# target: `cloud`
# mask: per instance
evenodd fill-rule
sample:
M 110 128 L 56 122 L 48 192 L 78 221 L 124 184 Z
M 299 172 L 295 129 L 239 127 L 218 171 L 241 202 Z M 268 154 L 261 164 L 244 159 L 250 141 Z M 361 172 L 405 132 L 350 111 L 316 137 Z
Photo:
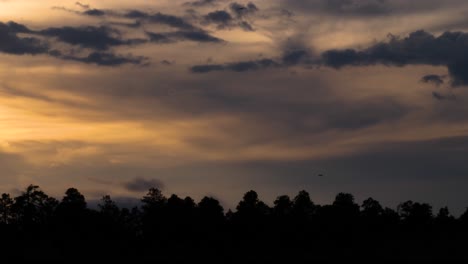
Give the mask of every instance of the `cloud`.
M 49 48 L 48 44 L 44 42 L 37 38 L 29 37 L 20 37 L 16 34 L 21 33 L 30 33 L 31 31 L 25 26 L 14 22 L 2 23 L 0 21 L 0 52 L 11 54 L 20 55 L 30 54 L 31 55 L 44 54 L 48 52 Z
M 125 64 L 143 65 L 147 65 L 148 58 L 143 56 L 130 56 L 132 55 L 125 56 L 107 52 L 93 52 L 88 55 L 84 57 L 80 57 L 69 55 L 60 55 L 56 56 L 62 59 L 81 62 L 88 64 L 95 64 L 101 66 L 119 66 Z
M 219 43 L 224 42 L 223 40 L 210 35 L 203 31 L 177 31 L 173 32 L 168 32 L 160 33 L 146 32 L 146 33 L 150 39 L 150 42 L 154 43 L 163 44 L 173 43 L 179 41 L 190 41 L 212 43 Z
M 323 122 L 326 128 L 331 128 L 349 130 L 355 130 L 369 127 L 386 122 L 390 122 L 399 120 L 411 112 L 411 108 L 401 104 L 391 99 L 386 99 L 386 103 L 384 100 L 376 100 L 376 102 L 361 102 L 353 104 L 349 104 L 343 103 L 343 109 L 330 109 L 328 113 L 323 113 Z
M 226 71 L 243 72 L 259 70 L 273 68 L 277 68 L 294 66 L 300 64 L 310 64 L 311 56 L 310 51 L 306 50 L 291 50 L 286 52 L 282 57 L 278 59 L 266 58 L 257 60 L 253 60 L 234 62 L 222 64 L 204 64 L 192 66 L 190 69 L 192 73 L 207 73 L 217 71 Z
M 424 83 L 428 83 L 433 84 L 436 86 L 440 86 L 440 85 L 444 84 L 444 76 L 437 75 L 433 74 L 429 74 L 422 77 L 421 81 Z
M 224 41 L 220 39 L 212 36 L 202 31 L 179 31 L 168 34 L 176 39 L 183 40 L 188 40 L 200 42 L 210 42 L 219 43 Z
M 365 15 L 377 15 L 386 14 L 392 11 L 391 8 L 393 8 L 389 5 L 387 0 L 329 0 L 324 3 L 325 10 L 332 12 L 343 14 L 343 13 Z
M 249 23 L 245 21 L 240 21 L 242 22 L 239 22 L 238 26 L 241 28 L 245 31 L 255 31 L 253 27 Z
M 290 8 L 304 12 L 321 13 L 336 15 L 345 15 L 368 16 L 384 15 L 394 11 L 396 7 L 392 2 L 397 2 L 392 0 L 309 0 L 305 1 L 299 0 L 282 0 L 283 3 Z
M 202 23 L 205 24 L 212 24 L 216 25 L 218 29 L 230 29 L 237 26 L 244 30 L 245 31 L 254 31 L 254 29 L 251 24 L 245 21 L 235 18 L 229 13 L 223 10 L 219 10 L 208 13 L 204 17 L 203 15 L 203 19 Z
M 338 69 L 347 66 L 364 66 L 380 64 L 397 66 L 414 65 L 423 65 L 446 66 L 452 79 L 452 86 L 468 85 L 468 34 L 463 32 L 445 32 L 439 36 L 435 36 L 422 30 L 411 33 L 408 37 L 402 38 L 393 36 L 389 36 L 389 41 L 385 42 L 381 42 L 362 50 L 349 49 L 341 50 L 330 50 L 323 53 L 322 56 L 323 64 Z
M 432 94 L 433 98 L 440 101 L 445 100 L 456 100 L 456 96 L 452 94 L 445 95 L 441 93 L 437 92 L 434 91 Z
M 204 15 L 202 23 L 207 24 L 212 24 L 217 25 L 217 29 L 230 29 L 234 27 L 239 27 L 245 31 L 254 31 L 253 26 L 248 22 L 242 19 L 245 17 L 253 14 L 257 12 L 258 8 L 252 3 L 247 4 L 246 6 L 235 2 L 229 6 L 231 11 L 234 15 L 234 17 L 228 12 L 224 10 L 217 10 Z
M 74 4 L 84 9 L 89 9 L 90 7 L 90 5 L 81 3 L 82 2 L 77 2 Z
M 270 59 L 263 59 L 259 60 L 247 61 L 231 63 L 223 64 L 214 64 L 196 65 L 191 67 L 191 73 L 206 73 L 216 71 L 226 71 L 243 72 L 262 69 L 270 68 L 279 66 L 278 63 Z
M 45 54 L 60 59 L 77 61 L 89 64 L 93 64 L 105 66 L 115 66 L 125 64 L 134 64 L 143 65 L 148 58 L 141 56 L 126 56 L 120 55 L 107 51 L 113 47 L 128 45 L 136 45 L 150 42 L 153 43 L 172 43 L 180 41 L 191 41 L 207 43 L 221 43 L 225 41 L 211 35 L 204 30 L 181 24 L 173 21 L 174 22 L 167 22 L 182 28 L 190 28 L 190 30 L 182 30 L 171 32 L 156 33 L 146 32 L 148 39 L 126 39 L 122 38 L 122 33 L 117 29 L 107 26 L 53 27 L 42 30 L 36 31 L 31 30 L 24 25 L 13 22 L 4 23 L 0 23 L 0 52 L 17 55 L 32 54 L 30 55 Z M 74 51 L 66 51 L 54 49 L 46 42 L 47 38 L 53 38 L 59 41 L 84 48 L 91 49 L 90 54 L 83 56 L 76 55 Z M 45 40 L 33 37 L 18 37 L 19 33 L 45 37 Z
M 116 18 L 136 19 L 135 23 L 117 22 L 110 22 L 110 24 L 118 24 L 131 27 L 137 27 L 141 26 L 143 21 L 147 23 L 156 24 L 160 24 L 183 30 L 200 30 L 184 18 L 174 15 L 166 14 L 159 12 L 153 14 L 138 10 L 132 10 L 122 13 L 117 12 L 119 11 L 108 10 L 94 9 L 87 8 L 84 12 L 72 10 L 64 7 L 54 7 L 54 9 L 58 9 L 77 14 L 98 17 L 108 16 Z
M 111 12 L 93 8 L 92 10 L 88 5 L 87 8 L 85 8 L 83 6 L 79 6 L 86 10 L 84 11 L 79 11 L 61 6 L 55 6 L 51 8 L 55 10 L 59 10 L 67 12 L 74 14 L 87 16 L 96 17 L 102 17 L 109 14 Z
M 155 179 L 134 178 L 134 179 L 130 181 L 123 184 L 123 187 L 129 191 L 134 192 L 142 192 L 147 191 L 151 188 L 156 188 L 163 189 L 164 185 L 160 180 L 156 179 Z
M 182 5 L 196 7 L 212 6 L 223 0 L 199 0 L 197 1 L 187 2 Z
M 36 90 L 32 91 L 24 90 L 12 87 L 5 84 L 1 84 L 0 87 L 0 92 L 4 93 L 4 96 L 12 97 L 16 97 L 32 99 L 54 104 L 60 104 L 64 106 L 81 108 L 82 109 L 86 107 L 90 107 L 89 105 L 72 100 L 60 98 L 55 98 L 44 94 Z
M 0 24 L 2 29 L 4 29 L 13 33 L 31 33 L 32 31 L 24 25 L 11 21 L 5 24 L 1 23 Z
M 215 24 L 221 29 L 231 26 L 233 21 L 233 17 L 227 12 L 223 10 L 219 10 L 217 11 L 211 12 L 204 16 L 204 20 L 206 23 L 210 23 Z
M 164 14 L 159 12 L 155 14 L 151 14 L 137 10 L 132 10 L 123 15 L 124 17 L 134 19 L 139 19 L 144 20 L 149 23 L 153 23 L 166 25 L 171 27 L 180 29 L 185 30 L 197 30 L 197 28 L 189 22 L 183 18 L 173 15 Z
M 83 12 L 84 15 L 93 16 L 103 16 L 107 13 L 105 11 L 97 9 L 90 9 Z
M 236 2 L 230 4 L 230 10 L 239 18 L 247 16 L 254 14 L 259 10 L 256 5 L 251 2 L 246 5 L 240 4 Z
M 99 27 L 91 26 L 73 27 L 65 26 L 67 27 L 55 28 L 50 28 L 43 30 L 39 31 L 38 34 L 51 37 L 55 37 L 59 40 L 66 43 L 74 45 L 78 45 L 85 48 L 90 48 L 98 50 L 104 50 L 108 49 L 113 46 L 125 45 L 129 44 L 129 41 L 122 40 L 120 37 L 120 33 L 118 30 L 105 26 L 101 26 Z
M 370 17 L 374 17 L 425 12 L 445 8 L 452 6 L 460 6 L 466 3 L 461 0 L 448 0 L 443 2 L 435 0 L 417 0 L 413 1 L 399 0 L 306 0 L 281 0 L 281 5 L 286 6 L 295 11 L 312 14 L 326 14 L 334 16 Z
M 38 34 L 48 36 L 53 36 L 67 43 L 84 47 L 100 50 L 104 50 L 114 45 L 122 45 L 127 42 L 111 36 L 112 29 L 104 27 L 97 28 L 95 27 L 86 27 L 74 28 L 70 27 L 58 28 L 52 28 L 37 32 L 29 30 L 26 26 L 14 22 L 10 22 L 6 24 L 0 22 L 0 52 L 17 55 L 23 55 L 28 54 L 32 55 L 45 54 L 59 59 L 76 61 L 90 64 L 94 64 L 104 66 L 116 66 L 124 64 L 131 64 L 144 65 L 148 58 L 140 56 L 127 56 L 117 55 L 110 52 L 94 51 L 84 57 L 63 53 L 57 50 L 51 49 L 49 45 L 37 38 L 29 37 L 20 38 L 16 35 L 20 33 Z

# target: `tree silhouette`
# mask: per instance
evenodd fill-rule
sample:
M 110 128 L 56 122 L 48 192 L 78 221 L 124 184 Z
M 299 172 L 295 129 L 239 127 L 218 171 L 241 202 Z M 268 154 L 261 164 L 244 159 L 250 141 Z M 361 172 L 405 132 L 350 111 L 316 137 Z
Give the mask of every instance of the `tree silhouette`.
M 333 217 L 338 220 L 342 220 L 347 222 L 354 221 L 355 219 L 359 214 L 359 205 L 355 203 L 353 195 L 348 193 L 339 193 L 335 198 L 335 199 L 332 205 L 334 214 L 337 214 Z
M 143 207 L 142 205 L 143 212 L 142 223 L 143 229 L 143 233 L 146 238 L 152 240 L 156 239 L 158 236 L 165 237 L 165 231 L 164 226 L 167 221 L 165 213 L 167 199 L 158 188 L 150 188 L 147 194 L 142 199 Z
M 429 204 L 423 203 L 415 203 L 411 201 L 408 201 L 403 203 L 398 206 L 398 210 L 400 215 L 405 222 L 412 225 L 425 225 L 429 224 L 432 220 L 433 216 L 432 212 L 432 208 Z
M 85 200 L 85 198 L 77 189 L 73 188 L 69 188 L 66 192 L 65 195 L 62 200 L 60 206 L 69 208 L 70 210 L 77 211 L 81 211 L 86 209 L 87 208 L 87 204 Z
M 358 207 L 354 200 L 354 196 L 352 194 L 346 193 L 339 193 L 335 198 L 334 203 L 333 201 L 333 206 L 344 208 L 357 209 Z
M 9 194 L 4 193 L 0 198 L 0 223 L 3 224 L 10 224 L 13 220 L 15 217 L 13 212 L 14 206 L 14 201 L 10 196 Z
M 0 247 L 3 259 L 13 261 L 34 258 L 49 260 L 79 260 L 94 257 L 98 259 L 164 262 L 169 261 L 196 262 L 200 260 L 222 260 L 231 263 L 278 263 L 351 262 L 359 259 L 383 262 L 426 261 L 450 261 L 467 262 L 468 210 L 458 218 L 451 215 L 447 207 L 441 207 L 435 217 L 432 212 L 432 205 L 410 201 L 399 204 L 396 210 L 383 206 L 376 200 L 369 198 L 363 201 L 361 206 L 357 205 L 352 194 L 339 193 L 332 204 L 315 205 L 306 191 L 301 191 L 292 199 L 286 195 L 277 196 L 272 209 L 260 199 L 254 190 L 246 192 L 234 211 L 230 210 L 225 214 L 219 201 L 211 197 L 204 197 L 197 203 L 190 197 L 181 198 L 174 194 L 166 198 L 159 189 L 151 188 L 141 200 L 141 206 L 130 209 L 121 207 L 107 195 L 101 198 L 96 210 L 88 207 L 84 195 L 74 188 L 68 189 L 60 202 L 44 193 L 38 186 L 30 185 L 16 198 L 4 193 L 0 198 Z
M 316 208 L 314 203 L 311 200 L 310 196 L 308 192 L 304 190 L 301 190 L 295 197 L 293 201 L 293 213 L 296 217 L 303 218 L 307 218 L 311 216 L 314 212 Z
M 16 215 L 18 221 L 26 228 L 30 227 L 34 225 L 42 225 L 46 223 L 51 218 L 51 214 L 55 209 L 57 205 L 57 201 L 53 198 L 49 197 L 37 186 L 33 185 L 29 185 L 23 193 L 19 196 L 15 198 L 15 202 L 13 206 L 14 211 Z
M 179 198 L 177 195 L 173 194 L 167 201 L 165 215 L 166 213 L 166 235 L 171 239 L 184 240 L 187 236 L 191 236 L 193 230 L 195 211 L 195 204 L 193 200 L 189 196 L 184 199 Z
M 370 218 L 374 218 L 374 219 L 382 215 L 384 211 L 384 210 L 380 203 L 372 198 L 367 198 L 369 199 L 364 200 L 361 207 L 363 208 L 362 212 L 361 212 L 364 217 Z
M 198 209 L 202 222 L 207 222 L 211 224 L 216 223 L 220 223 L 224 221 L 224 210 L 222 206 L 220 205 L 219 201 L 215 199 L 212 197 L 208 197 L 204 196 L 198 204 Z
M 265 203 L 259 200 L 258 195 L 255 191 L 251 190 L 244 195 L 243 200 L 239 202 L 238 206 L 236 207 L 237 211 L 237 216 L 244 221 L 248 221 L 255 222 L 261 220 L 261 218 L 269 213 L 270 209 Z
M 141 201 L 142 201 L 143 205 L 143 210 L 148 211 L 159 209 L 163 208 L 168 200 L 162 195 L 162 191 L 157 188 L 150 188 L 146 196 L 143 197 Z
M 437 221 L 441 224 L 447 224 L 450 222 L 454 221 L 455 219 L 450 213 L 448 207 L 441 207 L 435 219 Z
M 277 198 L 274 202 L 274 206 L 273 211 L 275 216 L 281 218 L 286 218 L 290 216 L 291 216 L 293 209 L 293 203 L 290 198 L 290 197 L 286 195 L 282 195 Z
M 109 195 L 106 195 L 102 197 L 100 204 L 98 204 L 99 209 L 102 214 L 108 217 L 116 219 L 119 217 L 120 217 L 120 210 L 116 203 L 113 201 Z

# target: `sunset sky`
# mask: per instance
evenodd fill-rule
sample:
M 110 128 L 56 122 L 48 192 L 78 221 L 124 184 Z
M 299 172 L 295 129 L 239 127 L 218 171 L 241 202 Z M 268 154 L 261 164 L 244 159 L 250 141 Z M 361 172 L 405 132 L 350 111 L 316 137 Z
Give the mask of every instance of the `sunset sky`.
M 189 195 L 197 200 L 206 195 L 217 197 L 227 207 L 233 208 L 247 190 L 254 189 L 269 204 L 280 194 L 294 195 L 305 188 L 316 203 L 329 203 L 338 192 L 352 192 L 359 202 L 370 196 L 391 207 L 407 200 L 429 202 L 437 208 L 446 205 L 457 214 L 468 205 L 468 2 L 464 0 L 267 0 L 246 1 L 212 0 L 100 0 L 81 2 L 62 0 L 0 0 L 0 191 L 15 194 L 33 182 L 50 194 L 60 198 L 68 187 L 76 187 L 90 199 L 98 199 L 107 193 L 118 199 L 139 198 L 152 186 L 161 187 L 165 194 Z

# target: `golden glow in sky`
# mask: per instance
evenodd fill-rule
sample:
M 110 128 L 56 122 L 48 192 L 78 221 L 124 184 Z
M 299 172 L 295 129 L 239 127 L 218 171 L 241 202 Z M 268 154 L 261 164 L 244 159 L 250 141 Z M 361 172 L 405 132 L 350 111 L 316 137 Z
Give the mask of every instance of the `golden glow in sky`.
M 426 1 L 424 5 L 409 4 L 405 1 L 368 1 L 361 5 L 351 5 L 340 2 L 286 0 L 254 1 L 254 7 L 248 5 L 249 1 L 237 1 L 243 8 L 233 8 L 230 1 L 215 1 L 210 5 L 201 1 L 92 1 L 88 2 L 64 1 L 0 0 L 0 167 L 4 168 L 4 177 L 0 178 L 0 189 L 9 192 L 33 181 L 56 193 L 72 185 L 95 197 L 108 193 L 120 196 L 135 196 L 122 183 L 136 177 L 156 178 L 165 182 L 169 191 L 201 196 L 210 193 L 234 197 L 257 186 L 270 195 L 309 187 L 317 193 L 316 199 L 327 199 L 329 193 L 342 188 L 360 191 L 370 195 L 407 184 L 418 184 L 426 177 L 446 190 L 461 186 L 459 179 L 467 170 L 463 157 L 468 126 L 467 79 L 463 60 L 467 46 L 462 40 L 468 25 L 464 21 L 468 6 L 464 1 Z M 319 170 L 335 176 L 328 184 L 306 176 L 316 175 Z M 449 192 L 442 191 L 432 195 L 440 197 Z M 420 164 L 432 164 L 431 170 Z

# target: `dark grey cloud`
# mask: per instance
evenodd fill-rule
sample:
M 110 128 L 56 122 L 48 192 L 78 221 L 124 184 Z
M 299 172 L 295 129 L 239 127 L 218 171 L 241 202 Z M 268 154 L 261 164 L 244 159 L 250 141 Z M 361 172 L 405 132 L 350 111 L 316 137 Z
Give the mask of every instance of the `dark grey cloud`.
M 108 49 L 113 46 L 116 46 L 129 44 L 129 41 L 121 39 L 119 31 L 115 29 L 105 26 L 97 27 L 93 26 L 71 27 L 67 27 L 55 28 L 50 28 L 43 30 L 39 31 L 38 34 L 51 37 L 55 37 L 59 40 L 66 43 L 74 45 L 78 45 L 85 48 L 90 48 L 98 50 L 104 50 Z
M 449 0 L 445 1 L 429 0 L 415 0 L 411 1 L 401 0 L 281 0 L 281 5 L 298 12 L 313 14 L 326 14 L 334 16 L 372 17 L 393 15 L 417 13 L 422 12 L 455 6 L 459 6 L 465 4 L 465 2 L 460 0 Z
M 356 168 L 349 170 L 359 172 L 360 168 L 366 170 L 369 176 L 375 173 L 374 177 L 383 177 L 388 176 L 388 179 L 395 179 L 399 178 L 404 179 L 409 177 L 429 180 L 438 178 L 442 179 L 446 177 L 465 178 L 466 172 L 468 165 L 465 157 L 468 150 L 468 137 L 449 137 L 447 138 L 441 138 L 425 140 L 417 140 L 406 142 L 394 142 L 394 144 L 383 143 L 378 145 L 370 146 L 359 154 L 345 158 L 347 166 Z M 332 165 L 333 161 L 326 161 Z M 343 168 L 343 174 L 346 168 Z
M 182 5 L 196 7 L 199 7 L 212 6 L 218 4 L 216 3 L 223 1 L 221 0 L 199 0 L 197 1 L 187 2 Z
M 433 99 L 434 97 L 435 99 L 440 101 L 445 100 L 456 100 L 456 96 L 452 94 L 443 94 L 439 92 L 433 91 L 435 92 L 432 92 Z
M 141 178 L 137 177 L 139 178 L 134 178 L 133 180 L 124 183 L 123 186 L 125 188 L 129 191 L 136 192 L 142 192 L 147 191 L 151 188 L 157 188 L 162 189 L 164 188 L 164 184 L 160 180 L 156 179 L 149 179 Z
M 141 26 L 143 22 L 147 23 L 158 24 L 166 25 L 171 27 L 183 30 L 198 30 L 198 28 L 188 21 L 185 18 L 173 15 L 160 13 L 161 12 L 154 13 L 150 13 L 138 10 L 132 10 L 122 13 L 112 10 L 108 10 L 94 9 L 88 8 L 84 11 L 79 11 L 73 10 L 63 7 L 54 7 L 54 9 L 64 10 L 65 11 L 81 15 L 84 15 L 96 17 L 100 17 L 107 16 L 114 17 L 131 19 L 135 19 L 134 23 L 118 22 L 121 25 L 126 25 L 130 27 L 137 27 Z
M 361 102 L 353 104 L 347 103 L 342 103 L 342 109 L 333 108 L 329 106 L 324 106 L 324 109 L 328 109 L 327 113 L 323 113 L 322 122 L 325 128 L 330 129 L 354 130 L 361 129 L 377 125 L 382 123 L 396 121 L 404 117 L 411 112 L 411 108 L 389 99 L 385 102 L 378 100 L 375 102 Z
M 262 69 L 270 68 L 279 66 L 279 64 L 273 60 L 269 59 L 262 59 L 258 60 L 238 62 L 222 64 L 214 64 L 196 65 L 191 67 L 191 73 L 205 73 L 217 71 L 226 71 L 243 72 Z
M 254 29 L 250 23 L 234 17 L 229 13 L 227 11 L 221 10 L 217 10 L 204 15 L 202 19 L 203 19 L 202 23 L 205 24 L 212 24 L 216 25 L 218 29 L 230 29 L 234 27 L 239 27 L 245 31 L 254 31 Z
M 204 16 L 204 20 L 206 23 L 210 23 L 215 24 L 221 29 L 226 28 L 232 26 L 233 20 L 234 20 L 232 16 L 227 12 L 223 10 L 219 10 L 211 12 Z
M 70 107 L 74 107 L 82 109 L 86 107 L 87 108 L 92 107 L 88 104 L 79 102 L 72 100 L 60 98 L 56 98 L 52 96 L 45 95 L 40 92 L 36 91 L 31 91 L 19 89 L 5 84 L 0 84 L 0 93 L 7 97 L 19 97 L 32 99 L 55 104 L 59 104 Z
M 11 54 L 19 55 L 32 54 L 30 55 L 44 54 L 48 52 L 49 48 L 48 44 L 41 40 L 37 38 L 31 37 L 19 37 L 17 33 L 30 33 L 31 31 L 25 26 L 14 22 L 2 23 L 0 21 L 0 52 Z
M 192 41 L 196 42 L 215 43 L 220 43 L 224 42 L 223 40 L 215 37 L 211 35 L 204 31 L 176 31 L 174 32 L 168 32 L 160 33 L 146 32 L 152 43 L 165 44 L 172 43 L 180 41 Z
M 245 21 L 240 21 L 242 22 L 239 22 L 238 26 L 244 30 L 245 31 L 255 31 L 255 30 L 252 26 L 252 25 Z
M 113 12 L 93 8 L 92 10 L 89 6 L 86 8 L 82 7 L 84 6 L 79 6 L 86 10 L 82 11 L 80 11 L 68 8 L 61 6 L 55 6 L 51 9 L 59 10 L 75 14 L 80 15 L 82 15 L 94 17 L 101 17 L 109 14 Z
M 28 37 L 18 38 L 17 33 L 26 33 L 57 37 L 61 40 L 68 43 L 101 50 L 113 45 L 120 45 L 124 43 L 121 40 L 111 37 L 108 29 L 104 27 L 98 28 L 93 27 L 73 28 L 69 27 L 59 28 L 53 28 L 38 32 L 30 31 L 26 26 L 13 22 L 8 23 L 0 23 L 0 52 L 11 54 L 20 55 L 30 54 L 35 55 L 42 54 L 65 60 L 77 61 L 90 64 L 94 64 L 104 66 L 116 66 L 124 64 L 136 64 L 141 65 L 145 64 L 148 59 L 144 57 L 125 56 L 119 55 L 109 52 L 99 52 L 95 51 L 84 57 L 80 57 L 75 55 L 65 54 L 57 50 L 51 49 L 48 44 L 38 38 Z
M 240 4 L 236 2 L 230 4 L 230 10 L 239 18 L 251 15 L 255 13 L 259 10 L 257 6 L 253 3 L 251 2 L 246 5 Z
M 167 33 L 160 33 L 146 32 L 146 33 L 150 39 L 151 42 L 161 44 L 166 44 L 175 42 L 175 40 L 170 38 Z
M 336 15 L 374 16 L 388 14 L 397 10 L 400 5 L 396 4 L 397 1 L 389 0 L 305 0 L 307 1 L 299 0 L 283 0 L 284 5 L 295 10 L 303 12 L 318 13 Z
M 225 65 L 215 64 L 206 64 L 204 65 L 196 65 L 191 67 L 191 72 L 196 73 L 205 73 L 215 71 L 224 71 L 225 69 Z
M 190 69 L 192 73 L 205 73 L 217 71 L 225 71 L 244 72 L 265 69 L 272 68 L 287 67 L 296 65 L 301 64 L 311 64 L 312 57 L 310 50 L 292 50 L 285 52 L 282 57 L 277 59 L 267 58 L 257 60 L 253 60 L 234 62 L 222 64 L 204 64 L 192 66 Z
M 346 13 L 365 15 L 375 15 L 386 14 L 392 11 L 392 7 L 389 5 L 387 0 L 329 0 L 325 2 L 325 8 L 327 11 L 339 13 L 341 14 Z
M 136 10 L 130 10 L 124 14 L 124 18 L 125 17 L 133 19 L 139 19 L 151 17 L 149 16 L 151 15 L 147 13 L 142 11 Z
M 137 10 L 132 10 L 123 15 L 124 17 L 134 19 L 138 19 L 143 20 L 149 23 L 161 24 L 183 30 L 196 30 L 199 29 L 187 21 L 183 18 L 178 16 L 160 13 L 152 14 L 144 12 Z
M 7 31 L 9 31 L 13 33 L 30 33 L 32 32 L 29 28 L 24 25 L 17 23 L 13 21 L 10 21 L 5 24 L 0 22 L 1 28 Z
M 207 24 L 212 24 L 216 25 L 218 29 L 230 29 L 234 27 L 239 27 L 245 31 L 254 31 L 253 26 L 248 22 L 242 19 L 245 17 L 253 14 L 259 10 L 252 2 L 246 5 L 239 4 L 235 2 L 230 4 L 230 9 L 233 15 L 225 10 L 217 10 L 204 15 L 202 23 Z
M 422 77 L 421 81 L 425 83 L 429 83 L 434 85 L 436 86 L 440 86 L 440 85 L 444 84 L 444 76 L 434 74 L 430 74 Z
M 107 13 L 105 11 L 97 9 L 90 9 L 83 12 L 84 15 L 93 16 L 103 16 Z
M 108 25 L 117 26 L 125 27 L 133 29 L 140 28 L 142 26 L 142 22 L 137 20 L 138 21 L 130 22 L 117 22 L 111 21 L 113 22 L 108 22 Z
M 211 35 L 207 32 L 200 29 L 182 30 L 171 32 L 156 33 L 146 32 L 148 39 L 124 39 L 121 32 L 114 28 L 107 26 L 56 27 L 46 29 L 37 31 L 33 31 L 24 25 L 13 22 L 0 23 L 0 52 L 18 55 L 29 54 L 45 54 L 59 59 L 76 61 L 104 66 L 115 66 L 125 64 L 147 65 L 148 58 L 139 56 L 133 56 L 119 55 L 109 51 L 112 47 L 127 45 L 135 45 L 147 43 L 172 43 L 180 41 L 191 41 L 209 43 L 222 43 L 224 41 Z M 20 33 L 35 35 L 47 38 L 54 38 L 61 42 L 85 48 L 92 49 L 88 55 L 77 55 L 71 51 L 61 51 L 54 49 L 43 39 L 32 37 L 18 37 Z
M 203 31 L 177 31 L 169 34 L 177 39 L 186 40 L 188 40 L 200 42 L 210 42 L 219 43 L 224 41 L 220 39 L 212 36 Z
M 241 142 L 234 143 L 208 138 L 197 139 L 195 144 L 203 149 L 212 149 L 219 151 L 220 146 L 228 146 L 225 151 L 234 151 L 240 145 L 244 147 L 260 144 L 266 144 L 286 140 L 289 147 L 295 146 L 299 147 L 311 138 L 316 133 L 332 133 L 344 131 L 356 131 L 367 128 L 392 123 L 397 123 L 409 114 L 418 110 L 388 97 L 376 97 L 359 100 L 338 99 L 331 95 L 328 89 L 312 78 L 306 81 L 300 76 L 286 76 L 280 81 L 276 79 L 274 86 L 267 76 L 281 74 L 266 72 L 243 73 L 242 78 L 231 74 L 223 74 L 216 78 L 213 74 L 212 81 L 190 82 L 190 96 L 185 97 L 181 91 L 171 106 L 177 108 L 182 107 L 194 115 L 201 115 L 214 112 L 243 117 L 244 130 L 225 131 L 225 133 L 235 135 L 236 133 L 243 134 L 243 131 L 250 131 L 248 135 L 244 135 Z M 212 65 L 205 69 L 201 67 L 194 69 L 200 71 L 227 70 L 222 66 Z M 234 90 L 227 89 L 223 83 L 228 83 L 233 87 L 240 87 Z
M 193 25 L 184 19 L 180 17 L 172 15 L 164 14 L 160 13 L 156 13 L 148 17 L 148 21 L 154 23 L 158 23 L 167 25 L 176 28 L 186 30 L 193 30 L 197 28 L 193 26 Z
M 89 9 L 90 7 L 90 5 L 81 3 L 82 2 L 77 2 L 74 4 L 84 9 Z
M 141 56 L 124 55 L 120 55 L 109 52 L 99 52 L 91 52 L 88 56 L 80 57 L 72 55 L 64 55 L 58 54 L 57 57 L 62 59 L 67 60 L 82 62 L 88 64 L 95 64 L 101 66 L 119 66 L 125 64 L 143 65 L 147 65 L 149 58 Z
M 445 32 L 439 36 L 435 36 L 427 32 L 421 30 L 411 33 L 408 37 L 402 38 L 390 36 L 388 42 L 381 42 L 362 50 L 349 49 L 341 50 L 331 50 L 327 51 L 322 54 L 323 64 L 338 69 L 345 66 L 365 66 L 378 64 L 398 66 L 413 65 L 422 65 L 447 66 L 449 74 L 452 79 L 452 86 L 468 85 L 468 34 L 463 32 Z

